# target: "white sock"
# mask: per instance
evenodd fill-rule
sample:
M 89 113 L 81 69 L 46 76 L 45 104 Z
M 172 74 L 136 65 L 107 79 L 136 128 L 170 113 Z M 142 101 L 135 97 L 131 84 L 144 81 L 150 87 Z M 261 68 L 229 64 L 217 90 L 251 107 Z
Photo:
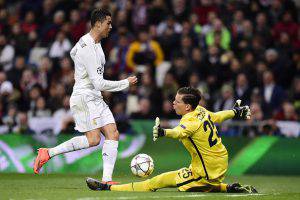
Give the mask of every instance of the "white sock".
M 89 143 L 87 138 L 84 134 L 84 136 L 80 136 L 74 137 L 71 139 L 53 148 L 50 148 L 49 151 L 49 156 L 52 157 L 60 154 L 69 152 L 78 150 L 87 148 L 89 147 Z
M 118 141 L 112 140 L 105 140 L 103 146 L 102 150 L 103 168 L 103 175 L 102 180 L 103 182 L 112 181 L 112 176 L 117 156 L 118 150 Z

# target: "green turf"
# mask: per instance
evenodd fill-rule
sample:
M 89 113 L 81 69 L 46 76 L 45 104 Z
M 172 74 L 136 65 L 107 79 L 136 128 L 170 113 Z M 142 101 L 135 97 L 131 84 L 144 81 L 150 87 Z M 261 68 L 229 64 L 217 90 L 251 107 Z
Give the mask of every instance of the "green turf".
M 132 199 L 203 199 L 207 200 L 226 199 L 233 199 L 237 200 L 242 199 L 268 199 L 272 200 L 283 199 L 289 199 L 293 200 L 300 199 L 300 193 L 299 189 L 300 183 L 300 177 L 258 176 L 245 176 L 237 178 L 230 177 L 225 180 L 229 182 L 238 181 L 244 184 L 250 184 L 255 185 L 259 192 L 259 195 L 230 194 L 194 193 L 189 193 L 177 192 L 176 189 L 166 189 L 155 192 L 109 192 L 89 191 L 85 184 L 85 179 L 86 175 L 38 175 L 38 176 L 27 174 L 0 174 L 0 199 L 3 200 L 9 199 L 13 200 L 26 199 L 30 200 L 43 199 L 64 199 L 71 200 L 75 199 L 80 200 L 117 199 L 121 200 Z M 138 179 L 127 176 L 125 178 L 117 177 L 115 179 L 124 183 L 131 180 L 138 180 Z

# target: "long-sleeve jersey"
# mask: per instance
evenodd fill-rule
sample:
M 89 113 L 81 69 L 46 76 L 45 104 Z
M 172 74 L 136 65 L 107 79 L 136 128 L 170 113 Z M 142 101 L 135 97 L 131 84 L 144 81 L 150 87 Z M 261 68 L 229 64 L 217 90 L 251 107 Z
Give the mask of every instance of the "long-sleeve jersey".
M 105 80 L 103 77 L 105 61 L 105 56 L 102 47 L 100 43 L 96 43 L 89 33 L 86 34 L 80 38 L 80 39 L 72 49 L 70 53 L 75 65 L 75 72 L 74 79 L 75 77 L 75 82 L 72 95 L 76 95 L 83 94 L 91 96 L 98 97 L 102 98 L 101 91 L 108 91 L 113 92 L 120 91 L 125 89 L 130 85 L 127 79 L 122 80 L 118 81 L 113 81 Z
M 199 105 L 194 111 L 186 114 L 182 118 L 178 126 L 172 129 L 166 129 L 166 136 L 180 140 L 191 155 L 191 169 L 195 178 L 202 177 L 208 180 L 213 180 L 223 176 L 227 170 L 228 164 L 228 153 L 219 136 L 216 128 L 214 123 L 220 123 L 225 120 L 230 119 L 234 117 L 234 112 L 231 110 L 222 111 L 214 113 L 209 111 Z

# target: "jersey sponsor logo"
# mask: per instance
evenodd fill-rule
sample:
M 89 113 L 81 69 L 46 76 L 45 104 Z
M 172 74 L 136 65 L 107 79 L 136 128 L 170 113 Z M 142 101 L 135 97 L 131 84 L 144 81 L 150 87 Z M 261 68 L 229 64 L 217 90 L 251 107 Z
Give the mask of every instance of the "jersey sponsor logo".
M 98 75 L 99 74 L 103 74 L 104 72 L 104 68 L 102 67 L 98 67 L 97 70 Z
M 186 126 L 185 126 L 181 124 L 180 125 L 181 128 L 186 129 Z

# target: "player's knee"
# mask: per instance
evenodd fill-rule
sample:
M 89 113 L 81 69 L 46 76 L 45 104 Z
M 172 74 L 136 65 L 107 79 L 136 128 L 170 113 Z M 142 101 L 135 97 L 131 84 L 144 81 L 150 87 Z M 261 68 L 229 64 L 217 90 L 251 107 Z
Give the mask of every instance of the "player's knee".
M 119 131 L 117 129 L 113 129 L 110 133 L 106 134 L 106 139 L 111 140 L 113 140 L 118 141 L 119 139 Z
M 87 136 L 87 137 L 89 144 L 90 147 L 99 145 L 100 144 L 100 140 L 101 140 L 100 136 L 92 135 L 94 136 Z

